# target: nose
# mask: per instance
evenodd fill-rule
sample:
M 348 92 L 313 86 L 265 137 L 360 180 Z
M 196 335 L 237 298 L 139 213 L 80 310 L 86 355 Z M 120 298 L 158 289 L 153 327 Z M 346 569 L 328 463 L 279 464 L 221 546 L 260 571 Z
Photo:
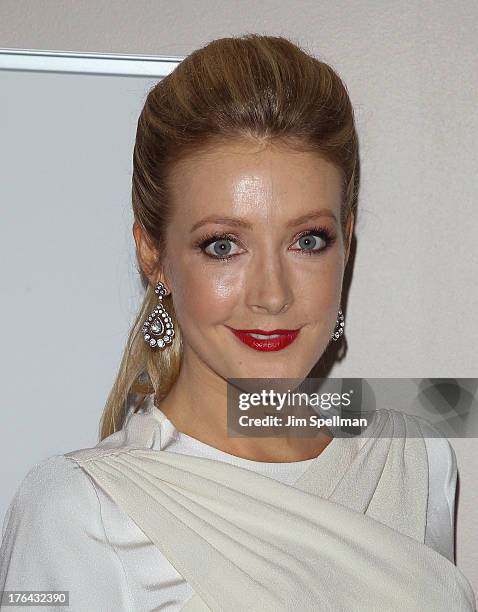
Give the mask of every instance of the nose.
M 246 287 L 246 297 L 249 308 L 254 312 L 259 313 L 278 314 L 285 311 L 290 308 L 294 298 L 292 288 L 289 281 L 287 273 L 279 257 L 269 257 L 267 261 L 262 258 L 250 269 Z

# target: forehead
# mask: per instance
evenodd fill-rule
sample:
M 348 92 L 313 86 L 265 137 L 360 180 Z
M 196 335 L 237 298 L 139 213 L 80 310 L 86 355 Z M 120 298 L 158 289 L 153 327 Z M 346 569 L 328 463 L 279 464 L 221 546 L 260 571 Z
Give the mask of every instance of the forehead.
M 326 207 L 337 213 L 340 209 L 342 190 L 342 174 L 336 166 L 316 153 L 299 151 L 285 145 L 264 145 L 242 141 L 209 147 L 201 152 L 185 158 L 176 164 L 170 176 L 170 186 L 174 209 L 174 216 L 193 222 L 201 215 L 218 213 L 241 216 L 253 219 L 276 217 L 285 221 L 292 216 L 308 212 L 311 208 Z

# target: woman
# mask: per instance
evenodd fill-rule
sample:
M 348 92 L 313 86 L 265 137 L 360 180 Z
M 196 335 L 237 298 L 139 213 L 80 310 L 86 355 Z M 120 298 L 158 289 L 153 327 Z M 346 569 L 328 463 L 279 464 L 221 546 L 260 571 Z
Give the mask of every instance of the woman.
M 337 73 L 284 38 L 252 35 L 216 40 L 191 54 L 167 77 L 151 89 L 139 119 L 133 161 L 133 233 L 146 294 L 102 418 L 100 443 L 96 447 L 51 457 L 31 470 L 20 486 L 4 521 L 0 586 L 4 589 L 69 590 L 70 610 L 209 610 L 229 612 L 252 610 L 476 610 L 475 599 L 469 583 L 453 562 L 453 501 L 457 459 L 446 438 L 427 439 L 433 429 L 423 420 L 390 410 L 377 411 L 364 435 L 346 439 L 321 429 L 316 437 L 230 437 L 227 426 L 227 381 L 233 378 L 305 379 L 317 362 L 323 363 L 343 333 L 342 285 L 351 243 L 358 192 L 358 144 L 350 99 Z

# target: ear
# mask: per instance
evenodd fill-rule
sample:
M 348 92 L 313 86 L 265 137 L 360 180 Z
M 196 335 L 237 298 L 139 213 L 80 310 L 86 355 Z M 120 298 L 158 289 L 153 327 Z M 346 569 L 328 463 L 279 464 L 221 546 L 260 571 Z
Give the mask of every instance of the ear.
M 349 215 L 346 227 L 345 236 L 346 253 L 345 258 L 345 267 L 347 264 L 350 252 L 351 242 L 353 233 L 354 223 L 355 219 L 353 210 Z
M 149 237 L 137 221 L 136 220 L 133 224 L 132 232 L 135 240 L 137 257 L 142 270 L 150 283 L 153 287 L 160 281 L 167 285 L 162 276 L 160 268 L 157 249 L 153 244 Z

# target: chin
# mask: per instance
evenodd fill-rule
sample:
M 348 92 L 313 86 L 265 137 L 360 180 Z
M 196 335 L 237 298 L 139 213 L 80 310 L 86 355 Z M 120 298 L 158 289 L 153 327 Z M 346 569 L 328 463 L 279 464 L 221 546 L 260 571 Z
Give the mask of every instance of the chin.
M 236 368 L 235 373 L 233 377 L 238 378 L 277 379 L 298 379 L 302 380 L 305 379 L 310 369 L 304 368 L 299 368 L 295 367 L 291 369 L 290 365 L 284 364 L 283 368 L 277 365 L 263 366 L 258 365 L 254 367 Z

